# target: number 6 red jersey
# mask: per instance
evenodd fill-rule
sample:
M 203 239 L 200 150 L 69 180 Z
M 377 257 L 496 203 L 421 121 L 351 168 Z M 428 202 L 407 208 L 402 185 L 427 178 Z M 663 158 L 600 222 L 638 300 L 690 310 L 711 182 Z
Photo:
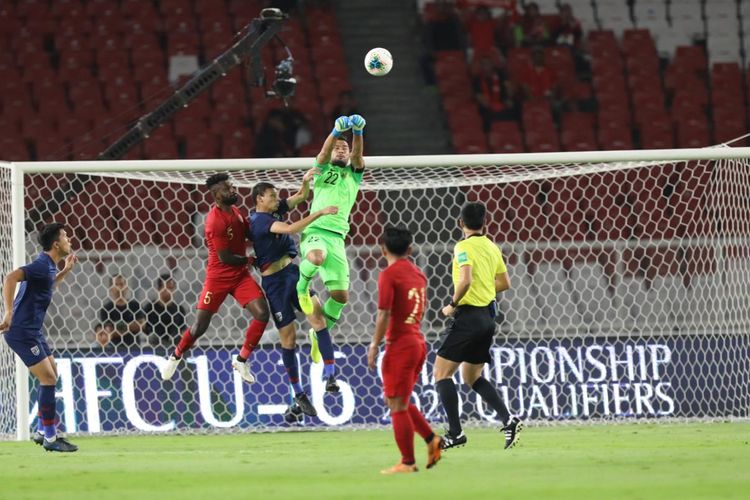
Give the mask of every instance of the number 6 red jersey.
M 420 324 L 426 304 L 426 291 L 427 279 L 421 270 L 407 258 L 401 258 L 381 272 L 378 282 L 378 289 L 379 293 L 378 310 L 391 310 L 391 315 L 386 334 L 386 341 L 392 344 L 411 341 L 423 342 L 423 337 L 420 331 Z

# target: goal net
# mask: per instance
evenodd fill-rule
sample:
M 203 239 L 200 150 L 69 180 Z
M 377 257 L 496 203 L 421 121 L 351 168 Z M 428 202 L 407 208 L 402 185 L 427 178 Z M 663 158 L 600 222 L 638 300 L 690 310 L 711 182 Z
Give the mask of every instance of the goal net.
M 431 421 L 443 420 L 432 376 L 435 348 L 446 325 L 439 311 L 453 293 L 450 268 L 453 244 L 462 236 L 457 224 L 460 207 L 467 201 L 482 201 L 488 208 L 487 234 L 502 246 L 513 287 L 499 298 L 498 332 L 484 376 L 500 389 L 512 412 L 531 420 L 553 422 L 570 420 L 747 417 L 750 410 L 750 171 L 747 160 L 722 157 L 727 148 L 698 151 L 704 160 L 669 160 L 669 151 L 653 161 L 628 161 L 629 156 L 573 154 L 440 157 L 371 158 L 352 216 L 347 248 L 351 273 L 350 301 L 333 332 L 341 394 L 324 394 L 320 365 L 311 364 L 304 320 L 298 326 L 301 379 L 320 415 L 303 423 L 305 427 L 379 426 L 389 422 L 378 373 L 367 370 L 366 351 L 374 328 L 378 274 L 385 265 L 378 243 L 383 227 L 389 224 L 405 224 L 415 234 L 414 259 L 429 277 L 428 303 L 422 328 L 432 348 L 413 397 Z M 251 208 L 250 189 L 257 181 L 271 181 L 287 195 L 296 191 L 310 159 L 129 162 L 62 164 L 24 164 L 25 261 L 37 254 L 36 229 L 53 220 L 67 224 L 80 264 L 56 289 L 45 327 L 59 367 L 58 414 L 66 432 L 102 433 L 228 429 L 261 430 L 292 428 L 282 417 L 291 400 L 276 329 L 270 324 L 250 363 L 258 382 L 246 386 L 231 370 L 230 359 L 240 346 L 250 317 L 229 297 L 172 381 L 162 383 L 157 366 L 193 319 L 206 261 L 202 223 L 211 203 L 202 182 L 212 173 L 229 169 L 239 189 L 243 211 Z M 14 435 L 14 359 L 3 342 L 0 353 L 0 433 Z M 100 312 L 105 303 L 121 295 L 124 301 L 135 301 L 144 318 L 140 332 L 125 324 L 102 324 Z M 2 271 L 10 270 L 9 174 L 1 168 Z M 495 421 L 495 414 L 463 385 L 461 396 L 462 417 L 474 423 Z M 166 295 L 157 289 L 160 276 L 174 280 L 172 319 L 148 313 Z M 26 408 L 33 424 L 36 413 L 36 386 L 32 383 Z M 290 215 L 294 221 L 307 212 L 306 203 Z M 631 159 L 646 158 L 646 152 L 632 152 Z M 685 158 L 685 152 L 674 151 L 672 158 Z M 312 285 L 326 296 L 321 282 Z

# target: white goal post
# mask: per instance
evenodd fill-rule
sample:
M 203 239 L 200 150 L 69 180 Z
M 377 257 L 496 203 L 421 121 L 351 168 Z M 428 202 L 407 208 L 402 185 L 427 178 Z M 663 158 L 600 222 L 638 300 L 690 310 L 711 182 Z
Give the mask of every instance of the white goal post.
M 427 274 L 429 300 L 422 328 L 433 348 L 413 397 L 431 420 L 443 420 L 431 378 L 435 346 L 445 325 L 438 311 L 449 296 L 452 247 L 460 236 L 456 223 L 462 203 L 482 200 L 488 207 L 487 234 L 502 246 L 513 288 L 499 297 L 498 333 L 485 376 L 500 389 L 512 412 L 542 422 L 600 419 L 717 418 L 750 417 L 750 148 L 717 148 L 478 155 L 366 157 L 367 170 L 352 217 L 352 232 L 346 242 L 351 271 L 350 301 L 333 333 L 342 394 L 326 396 L 319 381 L 321 368 L 309 361 L 305 325 L 300 324 L 298 339 L 301 374 L 321 417 L 304 423 L 317 428 L 376 426 L 388 423 L 378 374 L 366 370 L 366 350 L 374 322 L 378 273 L 382 266 L 379 237 L 386 224 L 404 224 L 415 233 L 414 258 Z M 176 340 L 174 333 L 166 337 L 145 318 L 143 329 L 127 341 L 120 325 L 100 325 L 99 312 L 115 275 L 124 276 L 130 297 L 143 307 L 156 299 L 156 278 L 169 274 L 178 285 L 173 297 L 185 310 L 185 319 L 170 332 L 191 323 L 206 256 L 202 238 L 202 216 L 209 205 L 203 182 L 212 172 L 229 171 L 239 189 L 243 211 L 253 208 L 249 190 L 259 181 L 270 181 L 285 193 L 295 192 L 311 158 L 0 163 L 0 273 L 3 277 L 38 254 L 34 231 L 53 220 L 67 224 L 81 264 L 57 289 L 44 328 L 59 365 L 58 412 L 62 428 L 71 433 L 208 431 L 218 429 L 275 430 L 288 427 L 282 416 L 290 398 L 280 358 L 278 336 L 271 323 L 250 363 L 259 382 L 245 387 L 232 373 L 229 357 L 241 342 L 248 315 L 228 299 L 174 382 L 161 383 L 156 366 Z M 27 439 L 35 414 L 35 385 L 16 356 L 0 340 L 0 439 Z M 462 414 L 473 422 L 494 422 L 494 415 L 474 394 L 463 390 Z M 308 209 L 305 203 L 290 215 L 295 220 Z

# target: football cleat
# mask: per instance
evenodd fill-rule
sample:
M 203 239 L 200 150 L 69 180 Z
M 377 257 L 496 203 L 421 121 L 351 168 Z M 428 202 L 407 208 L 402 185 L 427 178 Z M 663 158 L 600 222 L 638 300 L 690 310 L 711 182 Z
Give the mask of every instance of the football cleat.
M 167 358 L 167 362 L 161 370 L 161 375 L 163 380 L 170 380 L 173 376 L 178 366 L 181 361 L 181 358 L 177 358 L 172 354 Z
M 236 357 L 232 359 L 232 366 L 240 375 L 244 382 L 251 384 L 255 382 L 255 378 L 250 371 L 247 362 L 241 361 Z
M 317 417 L 317 411 L 314 406 L 305 393 L 301 393 L 294 396 L 294 400 L 296 405 L 300 410 L 303 414 L 313 417 Z
M 42 446 L 46 451 L 65 452 L 74 452 L 78 450 L 78 446 L 74 445 L 62 437 L 58 437 L 53 441 L 49 441 L 45 438 Z
M 414 464 L 404 464 L 400 462 L 395 465 L 387 469 L 380 470 L 381 474 L 388 475 L 406 473 L 411 473 L 418 472 L 418 467 Z
M 457 436 L 453 436 L 449 433 L 447 433 L 442 437 L 440 445 L 442 450 L 446 450 L 451 448 L 464 446 L 467 442 L 467 438 L 463 432 L 463 431 Z
M 328 392 L 333 393 L 337 393 L 341 390 L 340 389 L 337 383 L 334 375 L 332 375 L 327 378 L 325 387 L 325 391 Z
M 314 307 L 312 299 L 309 290 L 304 293 L 298 293 L 298 299 L 300 308 L 305 315 L 311 315 L 314 311 Z
M 284 414 L 284 419 L 287 424 L 297 424 L 302 423 L 303 415 L 304 415 L 300 407 L 296 403 L 288 407 Z
M 322 356 L 319 348 L 317 336 L 315 330 L 311 328 L 309 331 L 309 338 L 311 347 L 310 352 L 311 360 L 315 363 L 320 363 L 322 360 Z
M 520 433 L 523 429 L 523 423 L 517 416 L 513 416 L 510 421 L 506 426 L 502 428 L 505 436 L 505 444 L 504 449 L 513 448 L 519 441 L 520 437 Z
M 434 467 L 441 458 L 442 440 L 439 436 L 435 435 L 431 441 L 427 444 L 428 448 L 428 458 L 426 466 L 427 469 Z
M 44 433 L 41 433 L 37 431 L 33 432 L 30 439 L 36 444 L 39 445 L 43 445 L 44 441 Z

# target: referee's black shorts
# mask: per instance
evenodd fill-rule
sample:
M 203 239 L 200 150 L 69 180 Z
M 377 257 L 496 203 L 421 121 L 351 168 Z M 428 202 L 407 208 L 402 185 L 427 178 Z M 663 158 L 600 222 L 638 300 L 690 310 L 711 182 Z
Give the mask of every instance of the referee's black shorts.
M 496 325 L 490 305 L 481 307 L 463 305 L 456 308 L 453 318 L 449 322 L 448 326 L 441 339 L 441 344 L 437 352 L 440 357 L 455 362 L 467 362 L 473 364 L 489 363 L 491 359 L 489 351 L 493 341 Z

